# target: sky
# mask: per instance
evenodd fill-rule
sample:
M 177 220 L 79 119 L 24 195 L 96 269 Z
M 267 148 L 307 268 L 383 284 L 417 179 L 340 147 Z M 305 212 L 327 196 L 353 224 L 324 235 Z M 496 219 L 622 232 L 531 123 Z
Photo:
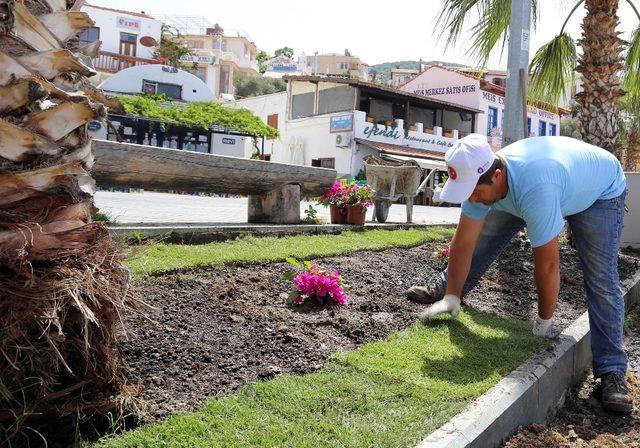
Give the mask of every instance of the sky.
M 299 0 L 238 0 L 234 1 L 204 0 L 88 0 L 90 4 L 151 14 L 202 16 L 226 29 L 242 30 L 249 34 L 259 49 L 271 54 L 276 49 L 285 46 L 292 47 L 296 53 L 342 53 L 346 49 L 369 65 L 405 60 L 436 60 L 473 65 L 474 61 L 466 54 L 471 34 L 466 30 L 456 47 L 447 49 L 437 36 L 435 24 L 442 0 L 407 0 L 395 2 L 376 0 L 325 0 L 318 2 L 307 2 Z M 537 49 L 558 33 L 574 2 L 569 0 L 539 0 L 541 13 L 538 28 L 531 34 L 531 58 Z M 638 23 L 637 17 L 625 0 L 620 0 L 621 23 L 617 30 L 624 32 L 622 38 L 627 38 Z M 584 14 L 582 5 L 574 14 L 566 29 L 574 39 L 580 38 L 580 23 Z M 506 49 L 502 58 L 497 50 L 489 61 L 489 68 L 506 68 Z

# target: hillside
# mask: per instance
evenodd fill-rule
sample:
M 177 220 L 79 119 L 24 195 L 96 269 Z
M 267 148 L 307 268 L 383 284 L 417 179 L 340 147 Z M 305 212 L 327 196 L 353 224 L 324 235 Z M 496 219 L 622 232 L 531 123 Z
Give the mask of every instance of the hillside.
M 376 81 L 381 82 L 389 80 L 391 76 L 390 73 L 392 68 L 417 69 L 420 67 L 420 61 L 398 61 L 394 62 L 387 62 L 379 64 L 371 65 L 369 71 L 372 74 L 376 73 Z M 440 64 L 451 67 L 465 67 L 465 65 L 439 61 L 423 61 L 423 64 L 429 65 Z

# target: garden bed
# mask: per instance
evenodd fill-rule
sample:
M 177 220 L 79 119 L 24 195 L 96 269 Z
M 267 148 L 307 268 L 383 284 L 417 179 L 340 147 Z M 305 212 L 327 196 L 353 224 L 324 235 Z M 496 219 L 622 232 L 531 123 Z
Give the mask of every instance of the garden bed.
M 629 415 L 621 415 L 605 411 L 601 406 L 598 399 L 598 387 L 591 374 L 568 394 L 565 405 L 547 427 L 540 425 L 535 425 L 521 430 L 505 444 L 505 448 L 544 448 L 552 446 L 566 448 L 593 448 L 597 447 L 622 448 L 640 447 L 640 308 L 636 307 L 628 317 L 625 329 L 624 347 L 629 359 L 630 382 L 629 386 L 636 405 L 634 411 Z
M 125 345 L 126 357 L 132 368 L 131 379 L 141 383 L 148 406 L 147 422 L 158 421 L 174 411 L 189 411 L 200 407 L 206 398 L 228 394 L 249 383 L 274 377 L 282 373 L 302 374 L 319 370 L 333 353 L 355 348 L 364 343 L 378 340 L 415 322 L 423 306 L 406 301 L 403 293 L 410 285 L 423 283 L 437 273 L 438 265 L 430 254 L 443 243 L 428 243 L 408 249 L 390 249 L 379 252 L 365 252 L 322 259 L 318 263 L 340 270 L 351 286 L 349 306 L 343 308 L 310 306 L 290 307 L 284 304 L 292 285 L 279 278 L 290 266 L 284 263 L 272 263 L 203 268 L 154 277 L 149 280 L 135 282 L 134 287 L 143 299 L 156 308 L 149 321 L 136 321 Z M 515 240 L 477 288 L 465 300 L 466 304 L 476 309 L 518 319 L 532 320 L 536 312 L 536 292 L 533 280 L 533 261 L 530 247 L 526 242 Z M 562 327 L 566 326 L 586 309 L 581 276 L 574 250 L 561 244 L 561 289 L 556 316 Z M 624 279 L 637 270 L 639 259 L 630 255 L 620 255 L 620 273 Z

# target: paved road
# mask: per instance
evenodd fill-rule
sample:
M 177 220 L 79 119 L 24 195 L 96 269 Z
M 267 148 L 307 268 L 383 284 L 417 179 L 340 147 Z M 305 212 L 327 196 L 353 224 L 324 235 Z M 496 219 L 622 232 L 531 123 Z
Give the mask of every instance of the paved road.
M 96 193 L 95 200 L 97 207 L 118 223 L 126 224 L 135 223 L 247 223 L 247 198 L 230 198 L 206 197 L 149 192 L 139 193 L 130 193 L 108 192 L 101 191 Z M 414 223 L 421 224 L 450 224 L 457 223 L 460 212 L 460 208 L 414 206 Z M 396 223 L 404 223 L 406 219 L 406 209 L 404 205 L 392 205 L 387 222 Z M 319 216 L 329 222 L 329 214 L 328 209 L 314 203 L 302 202 L 302 211 L 312 204 L 316 208 Z M 372 208 L 367 212 L 367 219 L 372 220 Z

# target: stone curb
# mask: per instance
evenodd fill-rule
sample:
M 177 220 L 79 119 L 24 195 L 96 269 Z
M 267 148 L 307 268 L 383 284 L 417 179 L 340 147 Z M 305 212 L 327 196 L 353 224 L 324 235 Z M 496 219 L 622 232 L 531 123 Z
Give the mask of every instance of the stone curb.
M 369 223 L 364 226 L 336 225 L 331 224 L 321 225 L 258 225 L 236 224 L 149 224 L 115 225 L 109 227 L 110 231 L 118 237 L 125 239 L 148 239 L 157 238 L 169 243 L 186 244 L 203 244 L 211 242 L 228 240 L 250 235 L 257 236 L 279 236 L 303 234 L 336 234 L 346 230 L 361 231 L 376 229 L 394 230 L 414 228 L 445 227 L 456 227 L 451 224 L 423 224 L 391 223 L 387 224 Z
M 559 340 L 533 356 L 475 401 L 464 411 L 453 418 L 422 441 L 417 448 L 451 448 L 472 447 L 483 448 L 498 447 L 508 437 L 514 434 L 520 426 L 526 426 L 535 423 L 545 423 L 564 403 L 567 391 L 577 383 L 591 366 L 591 357 L 588 313 L 586 312 L 578 318 L 560 335 Z M 640 302 L 640 270 L 633 277 L 623 282 L 622 287 L 627 308 Z

